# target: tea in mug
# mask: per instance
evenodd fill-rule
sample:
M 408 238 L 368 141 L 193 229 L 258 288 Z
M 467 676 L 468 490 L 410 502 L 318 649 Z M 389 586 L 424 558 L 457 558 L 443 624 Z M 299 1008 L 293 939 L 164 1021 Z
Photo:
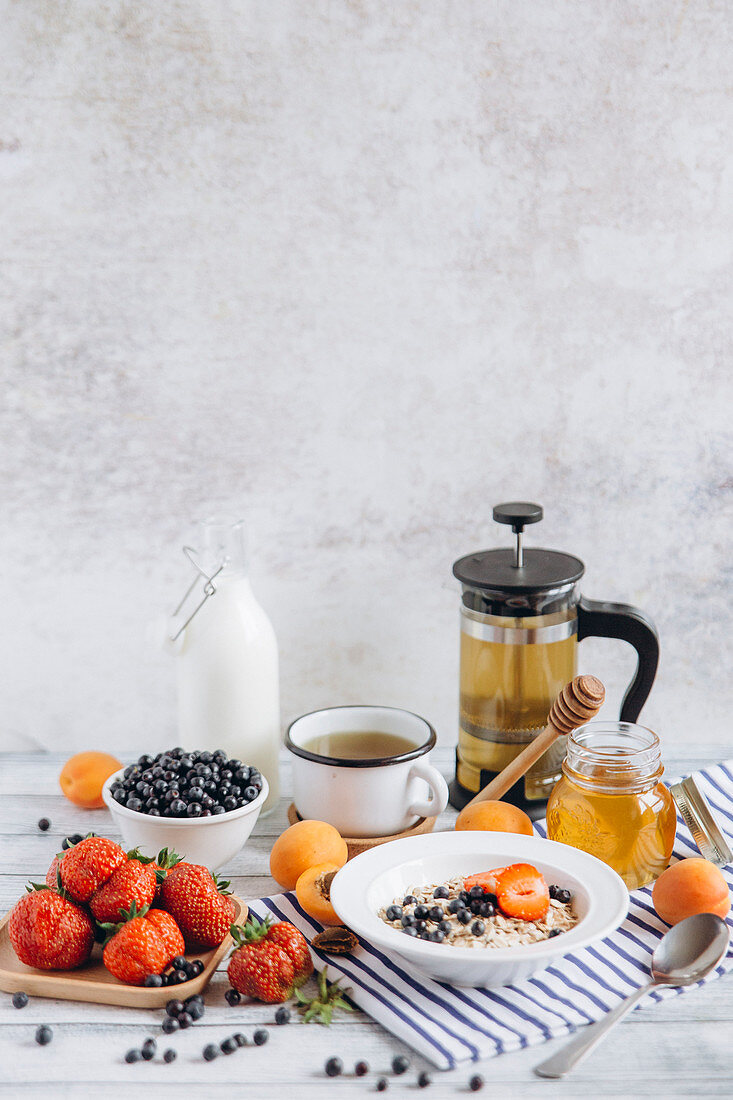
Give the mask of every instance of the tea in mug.
M 303 749 L 317 755 L 346 760 L 376 760 L 398 756 L 411 751 L 417 747 L 413 741 L 395 734 L 373 730 L 363 731 L 335 731 L 322 734 L 304 743 Z

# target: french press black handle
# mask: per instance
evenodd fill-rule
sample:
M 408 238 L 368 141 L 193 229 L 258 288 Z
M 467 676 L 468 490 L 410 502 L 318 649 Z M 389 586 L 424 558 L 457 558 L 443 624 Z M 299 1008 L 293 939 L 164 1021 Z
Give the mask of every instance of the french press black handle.
M 637 652 L 638 662 L 635 675 L 624 696 L 620 712 L 620 720 L 632 723 L 636 721 L 653 685 L 659 660 L 659 637 L 652 620 L 635 607 L 618 603 L 594 601 L 581 597 L 578 606 L 578 641 L 591 636 L 622 639 L 630 643 Z

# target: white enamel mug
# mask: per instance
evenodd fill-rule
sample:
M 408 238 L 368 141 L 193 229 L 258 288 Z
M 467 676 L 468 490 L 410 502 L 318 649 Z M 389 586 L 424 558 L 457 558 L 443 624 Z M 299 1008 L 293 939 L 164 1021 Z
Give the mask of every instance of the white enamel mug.
M 442 775 L 427 761 L 437 739 L 434 729 L 426 720 L 411 712 L 395 708 L 374 706 L 341 706 L 316 711 L 296 719 L 287 730 L 285 743 L 292 756 L 295 807 L 302 818 L 324 820 L 335 826 L 342 835 L 350 838 L 386 836 L 401 832 L 416 824 L 420 818 L 438 815 L 448 803 L 448 788 Z M 332 733 L 358 733 L 367 731 L 389 733 L 408 740 L 412 747 L 401 754 L 377 759 L 351 759 L 317 754 L 304 747 L 316 738 Z

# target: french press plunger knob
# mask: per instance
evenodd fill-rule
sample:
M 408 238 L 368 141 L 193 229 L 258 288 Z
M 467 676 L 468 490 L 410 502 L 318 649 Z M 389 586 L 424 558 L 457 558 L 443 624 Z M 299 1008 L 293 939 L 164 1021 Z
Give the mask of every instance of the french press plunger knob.
M 530 502 L 510 502 L 497 505 L 493 509 L 493 519 L 500 523 L 510 525 L 517 538 L 515 553 L 515 568 L 523 568 L 523 546 L 522 542 L 524 526 L 541 521 L 543 517 L 543 510 L 541 506 Z

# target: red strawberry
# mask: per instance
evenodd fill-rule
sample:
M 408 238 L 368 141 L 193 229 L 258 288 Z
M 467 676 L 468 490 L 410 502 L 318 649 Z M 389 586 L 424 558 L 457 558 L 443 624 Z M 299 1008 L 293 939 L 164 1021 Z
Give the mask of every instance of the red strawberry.
M 36 968 L 68 970 L 79 966 L 89 958 L 94 941 L 94 932 L 91 920 L 83 910 L 55 891 L 44 887 L 39 887 L 28 893 L 17 902 L 11 913 L 8 924 L 8 933 L 15 952 L 21 962 Z
M 208 869 L 200 865 L 179 862 L 168 874 L 161 887 L 161 904 L 175 919 L 183 934 L 189 949 L 214 947 L 220 945 L 228 933 L 236 911 L 235 902 L 224 892 L 230 883 L 218 883 Z
M 282 1002 L 290 997 L 294 989 L 302 984 L 313 971 L 313 965 L 307 943 L 301 933 L 290 922 L 279 922 L 273 925 L 269 917 L 262 922 L 251 916 L 245 926 L 232 926 L 231 932 L 238 946 L 232 954 L 228 969 L 228 976 L 231 983 L 239 992 L 268 1003 Z
M 543 876 L 534 866 L 522 863 L 507 866 L 498 877 L 496 893 L 500 909 L 507 916 L 528 921 L 536 921 L 544 918 L 549 906 L 549 889 Z
M 178 855 L 175 851 L 166 847 L 161 850 L 152 864 L 157 874 L 158 883 L 154 903 L 156 905 L 162 905 L 162 883 L 170 872 L 178 863 L 182 862 L 182 857 Z
M 293 963 L 296 987 L 302 985 L 313 972 L 314 967 L 307 941 L 300 931 L 291 923 L 282 921 L 270 926 L 265 937 L 266 942 L 275 943 L 287 953 Z
M 129 984 L 142 985 L 147 974 L 161 974 L 176 955 L 184 952 L 184 940 L 171 917 L 158 911 L 156 916 L 151 919 L 145 910 L 138 914 L 133 905 L 128 919 L 114 930 L 103 951 L 103 962 L 107 969 L 120 980 Z
M 89 837 L 70 848 L 64 853 L 60 863 L 60 871 L 63 887 L 72 899 L 80 903 L 86 903 L 99 888 L 107 882 L 116 868 L 126 861 L 126 854 L 119 845 L 108 839 L 101 837 Z
M 45 882 L 48 888 L 58 892 L 58 882 L 59 868 L 61 857 L 64 853 L 60 855 L 56 855 L 50 866 L 45 878 Z
M 243 943 L 231 956 L 227 972 L 231 985 L 241 993 L 267 1003 L 280 1003 L 289 999 L 293 992 L 295 975 L 293 965 L 287 953 L 281 947 L 263 942 Z
M 478 873 L 470 876 L 464 880 L 464 890 L 469 891 L 475 885 L 481 886 L 485 893 L 496 894 L 497 884 L 498 877 L 507 869 L 507 867 L 493 869 L 492 871 Z
M 89 901 L 89 907 L 94 918 L 101 923 L 118 921 L 121 913 L 127 912 L 134 903 L 138 911 L 153 904 L 157 883 L 156 874 L 152 862 L 143 863 L 133 857 L 115 868 L 111 876 L 92 896 Z

